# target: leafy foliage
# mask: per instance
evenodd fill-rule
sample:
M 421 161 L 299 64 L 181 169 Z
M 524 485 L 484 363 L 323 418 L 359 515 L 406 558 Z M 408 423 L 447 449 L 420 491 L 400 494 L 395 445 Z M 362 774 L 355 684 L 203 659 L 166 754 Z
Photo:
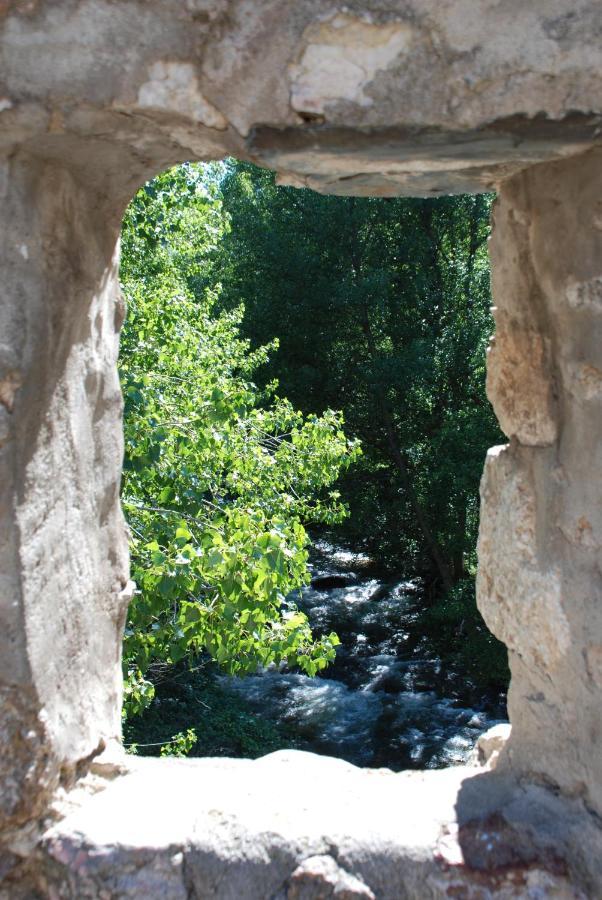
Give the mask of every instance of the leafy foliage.
M 251 377 L 277 347 L 273 341 L 254 350 L 239 333 L 243 307 L 217 312 L 218 287 L 209 288 L 209 256 L 223 232 L 219 201 L 215 195 L 215 169 L 188 165 L 165 173 L 141 189 L 126 212 L 122 235 L 122 281 L 129 312 L 122 340 L 121 373 L 125 403 L 125 457 L 122 499 L 131 532 L 132 569 L 139 590 L 130 608 L 125 637 L 126 713 L 137 713 L 152 699 L 152 684 L 145 676 L 154 663 L 176 663 L 191 653 L 208 652 L 227 672 L 241 674 L 272 663 L 286 662 L 313 676 L 333 659 L 338 639 L 333 633 L 314 640 L 306 618 L 287 597 L 307 580 L 307 537 L 304 522 L 337 523 L 347 512 L 333 486 L 341 471 L 359 456 L 359 444 L 344 436 L 342 415 L 326 409 L 321 416 L 300 414 L 289 402 L 277 396 L 274 382 L 258 390 Z
M 186 749 L 186 755 L 194 757 L 214 756 L 247 757 L 255 758 L 264 754 L 295 745 L 295 736 L 250 713 L 242 699 L 220 685 L 214 666 L 205 663 L 188 666 L 184 661 L 174 666 L 155 665 L 153 673 L 156 693 L 152 704 L 139 715 L 130 717 L 124 725 L 124 740 L 128 749 L 143 755 L 175 755 Z
M 456 649 L 462 665 L 469 665 L 471 651 L 485 672 L 488 654 L 495 655 L 497 671 L 507 673 L 505 648 L 488 633 L 473 601 L 479 504 L 478 486 L 487 447 L 504 440 L 485 395 L 485 350 L 492 328 L 487 242 L 491 196 L 461 196 L 432 200 L 329 197 L 276 185 L 271 173 L 231 160 L 221 181 L 222 204 L 230 223 L 215 253 L 216 274 L 224 287 L 219 302 L 226 309 L 244 300 L 243 333 L 260 344 L 268 334 L 278 333 L 279 345 L 263 371 L 266 382 L 276 377 L 290 400 L 302 409 L 343 408 L 349 433 L 362 440 L 363 458 L 341 479 L 340 491 L 352 514 L 335 529 L 334 539 L 364 548 L 392 570 L 425 577 L 426 605 L 439 606 L 439 629 Z M 463 614 L 458 617 L 443 615 L 455 605 L 456 584 L 461 586 Z M 425 616 L 424 628 L 434 628 L 435 619 Z
M 216 270 L 223 285 L 220 303 L 229 308 L 241 297 L 245 302 L 244 334 L 260 344 L 268 333 L 277 333 L 280 341 L 265 370 L 265 379 L 278 378 L 286 395 L 302 409 L 343 408 L 349 431 L 362 439 L 364 457 L 344 479 L 342 491 L 353 512 L 343 528 L 355 545 L 366 542 L 373 553 L 397 567 L 441 578 L 431 548 L 436 543 L 453 582 L 474 566 L 478 508 L 478 484 L 487 447 L 503 439 L 485 395 L 485 348 L 493 327 L 486 242 L 489 232 L 490 197 L 452 197 L 435 200 L 330 197 L 275 185 L 273 175 L 246 164 L 232 162 L 222 181 L 223 206 L 231 224 L 216 253 Z M 430 543 L 418 519 L 418 506 L 432 536 Z
M 125 403 L 125 463 L 123 501 L 131 532 L 133 573 L 139 589 L 131 608 L 125 638 L 126 713 L 139 713 L 168 751 L 214 752 L 204 735 L 216 725 L 216 742 L 248 754 L 279 746 L 279 736 L 263 732 L 228 698 L 223 716 L 173 717 L 166 732 L 149 703 L 165 672 L 207 653 L 227 672 L 241 675 L 261 665 L 288 663 L 311 675 L 322 671 L 335 654 L 337 635 L 314 636 L 289 597 L 307 579 L 307 526 L 335 532 L 334 539 L 365 548 L 390 570 L 425 577 L 423 625 L 435 651 L 496 691 L 508 680 L 504 648 L 488 633 L 474 603 L 479 479 L 486 447 L 503 439 L 485 396 L 485 349 L 492 327 L 487 253 L 491 197 L 457 197 L 438 200 L 337 198 L 276 186 L 272 174 L 232 160 L 222 165 L 180 165 L 143 186 L 128 208 L 123 227 L 122 281 L 130 313 L 123 334 L 121 366 Z M 218 690 L 212 679 L 203 681 L 203 691 Z
M 184 732 L 179 732 L 168 742 L 160 747 L 160 757 L 184 757 L 189 755 L 194 746 L 197 742 L 197 736 L 194 728 L 189 728 Z

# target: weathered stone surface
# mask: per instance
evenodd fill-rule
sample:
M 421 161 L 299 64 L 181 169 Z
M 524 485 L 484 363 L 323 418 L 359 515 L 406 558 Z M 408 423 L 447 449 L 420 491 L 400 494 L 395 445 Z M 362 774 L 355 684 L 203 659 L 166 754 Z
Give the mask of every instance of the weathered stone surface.
M 538 514 L 532 460 L 524 451 L 507 447 L 496 447 L 489 451 L 482 483 L 482 510 L 479 542 L 480 568 L 478 577 L 480 608 L 494 634 L 527 663 L 544 671 L 550 671 L 558 667 L 569 650 L 571 639 L 569 621 L 562 603 L 561 570 L 552 560 L 547 564 L 538 545 Z
M 141 2 L 137 0 L 47 0 L 27 7 L 5 0 L 2 6 L 0 64 L 1 145 L 9 152 L 19 143 L 42 155 L 71 155 L 71 166 L 95 142 L 95 154 L 105 157 L 105 175 L 125 182 L 124 199 L 135 169 L 143 176 L 178 160 L 232 152 L 266 162 L 296 180 L 329 192 L 378 194 L 437 193 L 489 188 L 526 165 L 579 152 L 598 140 L 602 70 L 597 0 L 512 5 L 512 10 L 484 0 L 476 8 L 464 0 L 408 0 L 402 3 L 367 0 L 324 4 L 323 0 L 246 2 L 224 0 Z M 121 166 L 110 160 L 113 155 L 128 162 Z
M 475 765 L 485 766 L 489 769 L 494 769 L 497 764 L 500 753 L 506 744 L 511 734 L 511 725 L 507 723 L 502 723 L 492 727 L 478 737 L 473 753 L 473 757 Z
M 38 715 L 38 706 L 25 690 L 3 685 L 0 689 L 0 745 L 4 751 L 0 756 L 0 813 L 2 822 L 18 826 L 28 822 L 35 814 L 44 813 L 48 791 L 54 787 L 53 769 L 48 752 L 48 739 L 43 720 Z
M 498 183 L 529 164 L 580 152 L 597 140 L 598 116 L 568 115 L 560 124 L 543 116 L 532 119 L 519 115 L 493 121 L 477 129 L 463 129 L 456 123 L 449 127 L 390 125 L 358 131 L 357 128 L 308 123 L 304 128 L 263 126 L 253 129 L 246 142 L 248 152 L 261 162 L 284 173 L 281 181 L 297 187 L 306 186 L 325 193 L 364 196 L 391 196 L 400 195 L 433 196 L 470 191 L 494 190 Z
M 8 896 L 26 896 L 36 877 L 38 896 L 249 896 L 247 878 L 277 872 L 274 890 L 330 889 L 356 878 L 377 896 L 572 896 L 554 848 L 569 847 L 573 878 L 584 878 L 591 896 L 599 895 L 602 881 L 590 812 L 602 815 L 602 655 L 600 421 L 602 397 L 602 163 L 598 147 L 602 117 L 602 47 L 599 0 L 536 0 L 532 3 L 455 0 L 301 0 L 0 0 L 0 258 L 3 298 L 0 311 L 0 825 L 5 845 L 0 870 L 11 881 Z M 308 821 L 321 815 L 317 799 L 300 818 L 308 827 L 281 831 L 270 817 L 215 804 L 201 813 L 201 839 L 169 794 L 190 798 L 191 767 L 157 779 L 162 806 L 150 810 L 148 782 L 134 774 L 117 780 L 89 801 L 102 833 L 74 812 L 48 840 L 39 870 L 25 860 L 57 785 L 67 785 L 119 731 L 121 627 L 129 593 L 126 540 L 118 503 L 121 404 L 115 366 L 121 309 L 117 280 L 117 241 L 121 212 L 137 186 L 156 172 L 184 159 L 220 159 L 228 153 L 274 167 L 283 182 L 345 195 L 435 194 L 500 187 L 491 246 L 497 330 L 489 361 L 488 392 L 511 446 L 490 456 L 483 485 L 479 602 L 487 623 L 509 646 L 513 679 L 509 702 L 513 729 L 477 824 L 467 829 L 477 804 L 468 779 L 457 790 L 460 836 L 435 854 L 432 814 L 413 816 L 431 803 L 440 822 L 431 784 L 440 789 L 451 775 L 409 779 L 372 774 L 366 784 L 405 785 L 394 804 L 378 789 L 374 800 L 337 775 L 330 794 L 355 796 L 344 825 L 363 835 L 354 852 L 345 841 L 316 840 Z M 545 853 L 514 858 L 526 830 L 546 837 Z M 128 843 L 120 797 L 140 806 L 136 836 Z M 367 831 L 386 808 L 396 812 L 377 846 Z M 240 787 L 269 763 L 249 768 L 224 769 Z M 554 793 L 527 798 L 518 784 L 548 784 Z M 475 865 L 453 868 L 464 835 Z M 154 834 L 149 824 L 165 807 L 168 833 Z M 343 828 L 342 820 L 325 823 L 322 837 Z M 485 856 L 496 873 L 474 875 Z M 477 851 L 481 840 L 493 847 L 493 859 Z M 512 822 L 510 829 L 494 817 L 503 809 Z M 500 874 L 503 859 L 513 861 L 510 875 Z M 197 793 L 212 793 L 204 777 Z
M 491 401 L 512 443 L 489 453 L 482 484 L 482 508 L 479 550 L 478 603 L 488 625 L 509 646 L 512 680 L 509 702 L 513 733 L 499 763 L 521 774 L 541 779 L 572 795 L 581 796 L 598 814 L 602 813 L 602 772 L 600 698 L 602 498 L 601 461 L 602 397 L 597 388 L 597 373 L 602 367 L 602 276 L 602 237 L 599 200 L 602 190 L 602 159 L 596 150 L 576 160 L 533 168 L 502 186 L 495 213 L 492 251 L 496 321 L 502 325 L 496 336 L 488 388 Z M 514 366 L 516 345 L 545 348 L 524 356 L 517 372 Z
M 348 873 L 337 864 L 332 856 L 326 855 L 318 855 L 304 860 L 295 870 L 290 877 L 285 896 L 287 900 L 327 900 L 334 897 L 344 900 L 352 900 L 362 898 L 366 900 L 375 900 L 375 895 L 363 882 Z
M 338 760 L 297 751 L 283 751 L 257 760 L 131 761 L 131 773 L 116 779 L 91 797 L 82 792 L 63 820 L 45 833 L 33 875 L 44 896 L 67 898 L 197 898 L 221 900 L 312 900 L 370 898 L 419 900 L 452 896 L 522 898 L 586 896 L 569 882 L 569 870 L 561 854 L 568 851 L 558 839 L 558 820 L 574 821 L 571 806 L 515 788 L 509 805 L 494 829 L 487 824 L 503 790 L 490 776 L 470 791 L 471 783 L 482 777 L 477 769 L 452 769 L 436 772 L 395 774 L 387 770 L 362 770 Z M 535 843 L 532 825 L 537 815 L 551 819 L 543 844 Z M 588 852 L 599 852 L 595 837 L 582 831 L 579 835 Z M 503 836 L 488 849 L 496 830 Z
M 102 206 L 97 196 L 89 195 L 65 169 L 34 163 L 25 157 L 10 161 L 0 184 L 2 195 L 4 298 L 0 314 L 0 372 L 11 373 L 12 401 L 0 408 L 3 430 L 0 459 L 2 593 L 0 597 L 1 650 L 0 655 L 0 756 L 3 779 L 0 829 L 19 824 L 42 809 L 49 793 L 109 738 L 120 736 L 120 698 L 119 647 L 128 595 L 127 547 L 118 498 L 122 443 L 120 431 L 121 399 L 116 369 L 117 335 L 122 317 L 116 273 L 116 223 L 101 225 Z

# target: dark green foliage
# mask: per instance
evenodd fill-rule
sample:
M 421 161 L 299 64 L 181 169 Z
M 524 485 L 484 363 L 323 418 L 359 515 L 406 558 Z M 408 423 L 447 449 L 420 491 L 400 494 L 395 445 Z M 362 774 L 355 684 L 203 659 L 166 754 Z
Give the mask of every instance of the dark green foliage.
M 338 198 L 274 186 L 273 175 L 241 163 L 232 166 L 222 185 L 224 207 L 231 224 L 217 251 L 217 271 L 223 285 L 221 303 L 245 302 L 244 333 L 260 344 L 271 332 L 279 334 L 279 348 L 264 371 L 263 378 L 277 377 L 286 395 L 302 409 L 344 408 L 348 429 L 363 440 L 364 460 L 347 475 L 343 492 L 353 511 L 345 527 L 349 535 L 360 536 L 380 558 L 389 558 L 393 564 L 440 575 L 411 500 L 412 493 L 455 580 L 473 565 L 478 517 L 477 490 L 486 448 L 502 439 L 484 390 L 485 349 L 492 327 L 486 241 L 489 231 L 490 198 L 464 196 L 439 200 Z M 392 445 L 401 451 L 408 476 L 404 485 Z
M 130 311 L 122 339 L 126 451 L 123 499 L 132 532 L 133 569 L 140 591 L 131 608 L 126 638 L 126 701 L 130 715 L 149 705 L 155 681 L 144 676 L 157 665 L 175 666 L 187 656 L 207 652 L 229 671 L 240 674 L 272 661 L 286 661 L 313 675 L 334 658 L 336 635 L 313 639 L 306 621 L 283 597 L 306 580 L 306 524 L 334 531 L 334 539 L 369 551 L 387 570 L 425 579 L 423 627 L 439 654 L 494 690 L 503 689 L 507 676 L 505 650 L 486 630 L 474 601 L 479 480 L 486 448 L 503 440 L 485 394 L 485 349 L 492 329 L 487 251 L 491 197 L 460 196 L 437 200 L 335 198 L 275 185 L 272 173 L 231 160 L 223 166 L 180 166 L 149 183 L 135 196 L 124 221 L 122 277 Z M 254 730 L 233 698 L 224 699 L 215 681 L 204 675 L 198 691 L 219 693 L 209 718 L 184 713 L 184 696 L 172 696 L 174 714 L 159 735 L 164 742 L 181 733 L 172 750 L 201 755 L 222 743 L 236 756 L 236 739 L 251 753 L 278 745 L 279 736 Z M 171 704 L 166 700 L 145 714 L 142 734 L 156 733 Z
M 187 755 L 192 757 L 221 756 L 254 758 L 287 747 L 294 746 L 294 740 L 290 734 L 248 712 L 243 700 L 220 686 L 215 667 L 205 662 L 193 665 L 192 670 L 186 665 L 156 667 L 152 676 L 155 694 L 153 704 L 140 715 L 129 719 L 124 728 L 124 742 L 130 751 L 135 749 L 138 754 L 154 756 L 165 755 L 174 736 L 193 730 L 196 739 Z
M 342 408 L 349 433 L 361 439 L 364 456 L 340 481 L 341 497 L 352 514 L 335 530 L 334 538 L 364 547 L 391 570 L 424 576 L 430 601 L 441 605 L 441 627 L 451 602 L 443 599 L 457 582 L 471 581 L 475 571 L 479 481 L 487 448 L 504 440 L 485 395 L 485 349 L 493 328 L 487 250 L 491 196 L 461 196 L 435 200 L 336 198 L 274 185 L 274 175 L 246 164 L 231 163 L 221 186 L 224 210 L 230 225 L 215 255 L 216 272 L 223 286 L 220 302 L 228 306 L 245 299 L 244 333 L 258 344 L 277 332 L 280 344 L 263 373 L 266 382 L 276 377 L 285 392 L 300 409 Z M 465 603 L 470 615 L 462 615 L 467 659 L 474 641 L 475 661 L 485 629 L 474 603 L 474 586 Z M 505 650 L 489 636 L 489 648 L 505 667 Z
M 454 670 L 465 673 L 473 682 L 495 693 L 503 693 L 507 688 L 510 675 L 506 649 L 488 630 L 476 607 L 474 578 L 470 577 L 458 582 L 451 591 L 426 611 L 421 620 L 421 624 L 435 652 L 441 657 L 444 664 L 449 664 Z

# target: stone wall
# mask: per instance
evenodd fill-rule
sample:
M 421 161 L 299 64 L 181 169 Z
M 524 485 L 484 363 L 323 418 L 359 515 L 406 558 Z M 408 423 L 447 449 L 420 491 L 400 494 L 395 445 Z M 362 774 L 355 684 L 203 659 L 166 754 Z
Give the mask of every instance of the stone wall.
M 582 884 L 594 897 L 602 888 L 597 817 L 602 814 L 601 736 L 602 624 L 600 617 L 600 444 L 602 274 L 599 135 L 602 110 L 602 47 L 599 0 L 511 0 L 503 4 L 483 0 L 250 0 L 0 0 L 0 197 L 2 292 L 0 311 L 0 648 L 0 876 L 10 878 L 9 897 L 21 890 L 56 896 L 148 896 L 143 887 L 77 886 L 70 895 L 72 861 L 95 856 L 84 837 L 75 856 L 33 850 L 52 800 L 91 768 L 93 757 L 119 733 L 121 627 L 129 594 L 126 539 L 118 502 L 121 403 L 115 365 L 122 308 L 117 280 L 118 226 L 125 205 L 140 182 L 177 161 L 234 155 L 276 168 L 283 182 L 334 193 L 368 195 L 437 194 L 499 188 L 492 251 L 497 330 L 489 365 L 489 393 L 510 444 L 489 454 L 483 485 L 479 602 L 487 622 L 510 649 L 512 739 L 495 773 L 459 780 L 455 800 L 436 821 L 439 831 L 465 829 L 454 845 L 477 885 L 476 871 L 535 866 Z M 356 878 L 379 896 L 402 896 L 402 888 L 364 879 L 358 860 L 340 878 Z M 481 821 L 503 851 L 484 860 L 475 851 Z M 290 857 L 296 866 L 325 853 L 315 843 Z M 210 773 L 204 768 L 189 771 L 200 795 Z M 420 857 L 444 869 L 429 838 Z M 214 896 L 227 897 L 234 891 L 223 872 Z M 498 894 L 513 889 L 493 879 L 481 888 Z M 408 874 L 404 889 L 408 896 L 423 896 Z M 303 897 L 304 869 L 290 895 Z M 239 852 L 253 839 L 252 830 L 240 833 Z M 407 842 L 390 853 L 413 856 Z M 339 878 L 328 859 L 315 864 Z M 329 835 L 334 862 L 340 839 Z M 42 846 L 57 849 L 56 832 Z
M 86 191 L 65 168 L 19 155 L 7 162 L 2 174 L 3 295 L 0 353 L 0 390 L 2 522 L 2 650 L 0 654 L 1 818 L 3 827 L 21 825 L 42 809 L 61 777 L 65 779 L 108 738 L 119 732 L 121 685 L 119 648 L 128 596 L 128 562 L 125 532 L 118 501 L 122 449 L 121 420 L 122 403 L 116 368 L 119 329 L 123 316 L 117 280 L 116 223 L 104 222 L 100 197 Z
M 602 814 L 601 694 L 602 680 L 602 482 L 600 475 L 602 455 L 602 154 L 597 149 L 575 160 L 535 167 L 503 184 L 495 210 L 491 250 L 496 331 L 488 362 L 488 394 L 511 445 L 490 451 L 483 477 L 478 590 L 480 608 L 491 630 L 508 645 L 513 679 L 508 703 L 514 730 L 505 762 L 519 773 L 543 779 Z

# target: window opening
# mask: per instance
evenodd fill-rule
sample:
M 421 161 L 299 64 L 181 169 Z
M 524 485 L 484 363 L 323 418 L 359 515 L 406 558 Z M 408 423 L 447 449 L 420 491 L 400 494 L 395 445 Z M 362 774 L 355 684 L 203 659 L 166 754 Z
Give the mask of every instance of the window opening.
M 487 253 L 490 196 L 464 196 L 434 200 L 332 197 L 275 185 L 273 173 L 233 160 L 211 164 L 184 164 L 157 177 L 138 191 L 123 220 L 121 277 L 129 311 L 122 339 L 121 371 L 125 400 L 124 510 L 131 530 L 134 576 L 139 584 L 125 632 L 125 744 L 141 754 L 258 756 L 286 746 L 338 756 L 359 765 L 404 768 L 438 767 L 465 762 L 480 732 L 505 718 L 506 652 L 483 624 L 474 601 L 479 478 L 486 450 L 501 437 L 484 393 L 485 346 L 492 330 Z

